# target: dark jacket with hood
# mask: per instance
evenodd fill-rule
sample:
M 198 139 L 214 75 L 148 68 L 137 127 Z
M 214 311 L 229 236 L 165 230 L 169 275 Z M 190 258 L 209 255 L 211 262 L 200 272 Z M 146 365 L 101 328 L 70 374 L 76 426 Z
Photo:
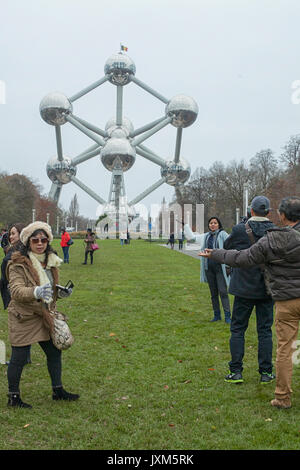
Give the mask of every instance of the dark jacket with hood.
M 244 298 L 253 299 L 269 299 L 269 296 L 266 291 L 264 277 L 261 269 L 256 266 L 248 268 L 233 268 L 230 278 L 229 291 L 230 294 Z M 238 250 L 243 250 L 249 248 L 251 244 L 248 234 L 246 232 L 246 226 L 244 222 L 233 227 L 231 234 L 224 242 L 224 249 L 229 250 L 235 249 Z M 267 230 L 274 226 L 274 224 L 264 217 L 251 217 L 248 221 L 256 242 L 262 237 L 264 236 Z
M 292 227 L 279 228 L 275 227 L 268 230 L 265 236 L 249 248 L 241 251 L 233 250 L 214 250 L 212 253 L 212 259 L 220 263 L 224 263 L 233 267 L 246 268 L 257 265 L 264 264 L 267 282 L 271 295 L 274 300 L 286 300 L 300 298 L 300 223 Z

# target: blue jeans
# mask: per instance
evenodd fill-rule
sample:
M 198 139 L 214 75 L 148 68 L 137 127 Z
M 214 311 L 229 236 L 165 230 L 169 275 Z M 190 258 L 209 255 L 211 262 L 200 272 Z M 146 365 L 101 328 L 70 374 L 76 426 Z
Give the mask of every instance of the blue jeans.
M 69 263 L 69 246 L 65 246 L 67 247 L 62 247 L 64 258 L 64 263 Z
M 273 309 L 273 301 L 270 299 L 248 299 L 235 296 L 234 301 L 230 328 L 231 332 L 230 344 L 231 358 L 229 365 L 231 373 L 243 371 L 243 361 L 245 345 L 245 333 L 248 327 L 249 320 L 254 307 L 256 307 L 256 325 L 258 337 L 258 357 L 259 373 L 265 372 L 272 373 L 272 348 L 273 344 L 272 339 Z

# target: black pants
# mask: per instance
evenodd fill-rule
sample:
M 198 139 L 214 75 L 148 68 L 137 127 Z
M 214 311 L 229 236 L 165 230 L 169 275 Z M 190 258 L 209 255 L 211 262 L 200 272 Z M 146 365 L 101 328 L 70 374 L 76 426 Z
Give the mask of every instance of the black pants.
M 84 263 L 86 264 L 87 263 L 88 255 L 89 253 L 90 255 L 90 261 L 92 265 L 93 263 L 93 252 L 92 250 L 90 251 L 86 251 L 85 254 L 85 259 Z
M 205 271 L 206 276 L 208 283 L 210 291 L 213 310 L 215 314 L 220 314 L 219 295 L 221 300 L 224 312 L 230 312 L 230 306 L 228 294 L 226 281 L 225 281 L 221 265 L 217 263 L 209 263 L 209 269 Z
M 12 346 L 12 353 L 8 367 L 7 372 L 9 392 L 12 393 L 19 393 L 19 386 L 24 365 L 27 363 L 28 353 L 30 350 L 30 345 L 20 347 Z M 58 387 L 62 385 L 61 380 L 61 373 L 62 369 L 61 362 L 61 351 L 54 346 L 51 340 L 39 342 L 40 345 L 47 357 L 47 365 L 53 387 Z
M 230 329 L 231 333 L 230 343 L 231 359 L 229 363 L 230 371 L 235 372 L 243 370 L 243 362 L 245 343 L 245 333 L 247 329 L 250 317 L 255 306 L 256 308 L 256 323 L 258 338 L 258 357 L 259 373 L 265 372 L 272 373 L 272 345 L 273 303 L 272 299 L 247 299 L 236 296 L 235 295 Z

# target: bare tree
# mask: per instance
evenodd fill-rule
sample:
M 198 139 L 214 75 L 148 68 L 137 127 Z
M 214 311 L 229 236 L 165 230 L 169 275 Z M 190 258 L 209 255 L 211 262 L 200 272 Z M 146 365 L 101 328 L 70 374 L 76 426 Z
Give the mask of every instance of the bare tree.
M 72 225 L 75 224 L 77 217 L 78 219 L 79 213 L 79 205 L 78 200 L 76 192 L 72 200 L 71 201 L 69 208 L 68 215 L 70 219 Z
M 298 135 L 291 136 L 289 140 L 285 146 L 283 148 L 284 152 L 282 153 L 281 157 L 283 161 L 288 167 L 290 169 L 291 169 L 300 164 L 300 134 L 296 134 Z
M 279 171 L 277 159 L 275 158 L 274 153 L 271 149 L 264 149 L 257 153 L 250 161 L 250 169 L 252 173 L 252 177 L 254 181 L 255 191 L 258 194 L 265 194 L 267 191 L 269 186 L 275 178 L 279 175 Z

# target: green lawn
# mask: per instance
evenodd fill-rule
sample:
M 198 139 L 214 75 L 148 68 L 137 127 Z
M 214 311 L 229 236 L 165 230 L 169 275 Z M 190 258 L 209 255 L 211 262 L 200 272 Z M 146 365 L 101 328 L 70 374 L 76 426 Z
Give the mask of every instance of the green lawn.
M 228 372 L 229 350 L 229 327 L 225 322 L 211 323 L 212 314 L 207 284 L 199 284 L 199 260 L 140 239 L 122 247 L 117 240 L 100 241 L 100 250 L 95 253 L 94 265 L 83 265 L 83 241 L 77 240 L 70 250 L 70 264 L 61 267 L 61 284 L 72 278 L 75 285 L 72 297 L 59 302 L 60 307 L 69 317 L 69 324 L 75 337 L 75 344 L 63 354 L 63 382 L 67 390 L 80 393 L 80 400 L 74 403 L 54 402 L 51 398 L 51 389 L 44 356 L 38 345 L 32 346 L 32 364 L 25 367 L 21 384 L 22 398 L 33 406 L 32 410 L 7 409 L 7 391 L 6 366 L 0 364 L 0 450 L 31 449 L 42 450 L 83 449 L 87 450 L 120 449 L 129 450 L 182 449 L 298 449 L 300 445 L 300 411 L 299 366 L 294 366 L 293 407 L 289 410 L 275 410 L 269 405 L 274 393 L 274 383 L 261 387 L 257 370 L 257 340 L 254 314 L 247 331 L 244 376 L 244 385 L 225 384 L 224 375 Z M 0 310 L 0 338 L 7 343 L 7 312 Z M 7 347 L 7 359 L 11 352 Z M 53 246 L 59 247 L 57 240 Z

